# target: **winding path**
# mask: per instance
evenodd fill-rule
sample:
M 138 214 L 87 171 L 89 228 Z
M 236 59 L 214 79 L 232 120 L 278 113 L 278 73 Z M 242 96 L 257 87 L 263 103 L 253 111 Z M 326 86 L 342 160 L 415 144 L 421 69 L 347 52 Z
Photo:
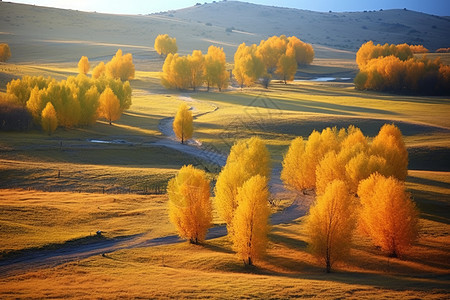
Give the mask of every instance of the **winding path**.
M 119 250 L 144 247 L 148 247 L 178 243 L 184 241 L 176 235 L 173 235 L 149 239 L 143 234 L 129 236 L 112 238 L 111 239 L 101 238 L 87 244 L 80 244 L 76 245 L 68 243 L 60 245 L 55 249 L 36 249 L 24 250 L 12 257 L 0 260 L 0 277 L 3 277 L 24 272 L 31 269 L 43 267 L 52 267 L 65 263 L 82 259 L 96 255 L 101 255 Z M 172 128 L 173 117 L 160 120 L 159 129 L 167 138 L 163 139 L 153 144 L 171 148 L 216 164 L 221 166 L 225 165 L 226 160 L 226 156 L 206 148 L 199 141 L 193 140 L 186 144 L 180 144 L 175 138 Z M 282 211 L 275 213 L 271 216 L 271 225 L 277 225 L 285 223 L 289 223 L 306 214 L 313 197 L 312 196 L 296 197 L 291 205 Z M 225 236 L 227 233 L 225 225 L 211 227 L 206 238 L 208 240 Z M 280 168 L 274 168 L 271 178 L 270 184 L 272 192 L 282 189 L 282 185 L 279 179 Z M 198 114 L 195 117 L 216 111 L 219 107 L 212 105 L 212 110 Z M 180 97 L 185 101 L 193 102 L 198 101 L 188 97 L 184 96 Z

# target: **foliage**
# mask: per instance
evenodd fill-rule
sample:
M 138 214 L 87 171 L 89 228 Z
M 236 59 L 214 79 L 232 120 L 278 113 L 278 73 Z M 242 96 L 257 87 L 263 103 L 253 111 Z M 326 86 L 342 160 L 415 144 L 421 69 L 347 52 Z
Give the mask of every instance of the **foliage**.
M 106 67 L 103 61 L 102 61 L 93 69 L 92 74 L 92 78 L 97 79 L 100 77 L 105 75 L 106 73 Z
M 171 221 L 177 229 L 179 235 L 183 238 L 189 239 L 190 243 L 198 244 L 204 241 L 206 236 L 207 230 L 211 227 L 212 217 L 212 207 L 210 197 L 210 183 L 204 171 L 196 169 L 191 165 L 181 168 L 176 176 L 169 181 L 168 185 L 169 207 L 169 216 Z
M 135 75 L 135 67 L 133 63 L 132 54 L 130 53 L 123 55 L 122 50 L 118 49 L 114 57 L 105 65 L 106 71 L 106 75 L 115 79 L 119 79 L 122 81 L 133 79 Z
M 191 138 L 193 134 L 193 118 L 192 113 L 186 103 L 182 103 L 179 107 L 173 122 L 173 128 L 174 132 L 178 139 L 180 139 L 182 144 L 187 140 Z
M 211 86 L 216 86 L 220 91 L 223 89 L 228 87 L 229 78 L 229 74 L 226 68 L 226 57 L 225 53 L 222 48 L 214 46 L 210 46 L 204 60 L 204 68 L 205 80 L 207 85 L 208 91 Z
M 427 53 L 430 51 L 422 45 L 410 45 L 410 48 L 411 50 L 414 54 L 419 53 Z
M 393 44 L 389 45 L 390 44 L 379 45 L 381 44 L 374 45 L 373 41 L 368 41 L 361 46 L 356 55 L 356 61 L 361 71 L 368 64 L 371 59 L 381 58 L 391 56 L 397 57 L 400 60 L 404 61 L 408 59 L 413 58 L 413 53 L 409 45 L 405 44 L 401 44 L 397 45 Z
M 311 252 L 326 265 L 326 272 L 330 272 L 334 263 L 348 256 L 351 247 L 352 235 L 355 226 L 354 199 L 349 194 L 348 189 L 343 181 L 339 180 L 333 180 L 327 186 L 323 194 L 317 197 L 315 202 L 311 207 L 307 217 L 305 226 L 310 240 L 308 245 Z
M 409 91 L 417 93 L 434 94 L 450 94 L 450 66 L 443 64 L 439 58 L 432 60 L 425 57 L 417 58 L 413 57 L 413 50 L 416 51 L 416 46 L 412 48 L 406 44 L 398 45 L 394 45 L 374 46 L 372 41 L 362 45 L 357 54 L 357 61 L 360 71 L 355 78 L 354 82 L 357 89 L 362 89 L 384 91 Z
M 396 257 L 403 255 L 416 239 L 418 235 L 418 212 L 413 201 L 405 190 L 405 183 L 393 177 L 385 177 L 377 173 L 373 173 L 368 179 L 362 180 L 358 188 L 358 193 L 361 203 L 361 209 L 359 223 L 362 231 L 369 235 L 375 245 L 379 246 L 391 256 Z
M 380 173 L 388 177 L 393 176 L 398 179 L 403 181 L 406 179 L 408 172 L 408 153 L 403 138 L 402 134 L 398 127 L 392 124 L 384 124 L 378 134 L 373 140 L 370 150 L 371 154 L 382 157 L 387 161 Z
M 228 233 L 233 233 L 233 229 L 231 225 L 235 211 L 239 205 L 237 196 L 239 188 L 249 179 L 256 175 L 260 175 L 266 178 L 270 175 L 270 171 L 269 167 L 270 159 L 269 152 L 261 139 L 254 137 L 253 138 L 236 142 L 231 148 L 226 164 L 218 176 L 215 188 L 215 203 L 219 215 L 227 225 Z
M 335 179 L 345 181 L 351 193 L 356 193 L 359 182 L 375 172 L 388 176 L 392 175 L 401 180 L 405 179 L 407 175 L 408 155 L 400 130 L 394 124 L 385 124 L 370 144 L 359 128 L 350 125 L 348 129 L 326 128 L 320 133 L 314 130 L 305 143 L 301 137 L 294 139 L 284 157 L 282 165 L 281 178 L 287 188 L 300 192 L 315 188 L 318 195 L 322 194 L 328 183 Z
M 450 47 L 448 48 L 440 48 L 436 50 L 436 53 L 450 53 Z
M 3 44 L 0 44 L 0 62 L 5 62 L 11 57 L 11 53 L 9 45 L 5 43 L 1 43 Z
M 258 46 L 254 44 L 248 47 L 244 42 L 239 46 L 234 57 L 234 65 L 233 74 L 241 87 L 252 85 L 257 79 L 261 79 L 267 89 L 270 80 L 277 75 L 285 81 L 292 81 L 297 70 L 297 65 L 301 65 L 310 64 L 314 57 L 314 51 L 311 45 L 303 42 L 294 36 L 288 38 L 283 35 L 279 36 L 272 36 L 266 40 L 262 40 Z
M 263 62 L 260 56 L 256 53 L 257 45 L 248 46 L 244 43 L 239 45 L 239 46 L 234 56 L 234 67 L 232 72 L 240 87 L 249 86 L 253 84 L 257 80 L 262 77 L 265 71 L 265 67 Z
M 178 48 L 176 42 L 176 38 L 172 38 L 167 34 L 163 34 L 165 35 L 158 35 L 156 39 L 155 40 L 154 47 L 158 54 L 165 56 L 169 54 L 174 54 L 178 52 Z
M 89 72 L 90 66 L 90 64 L 88 58 L 86 56 L 82 56 L 78 63 L 78 68 L 79 74 L 83 74 L 85 75 Z
M 41 123 L 43 130 L 49 134 L 50 135 L 55 131 L 58 125 L 58 121 L 57 119 L 56 112 L 51 102 L 48 102 L 42 112 L 41 117 Z
M 206 80 L 208 91 L 211 86 L 216 86 L 220 91 L 228 86 L 228 73 L 226 70 L 226 58 L 223 49 L 214 46 L 210 46 L 206 55 L 203 55 L 200 50 L 193 50 L 192 55 L 184 56 L 180 56 L 177 54 L 170 54 L 166 57 L 161 74 L 161 80 L 163 85 L 169 89 L 177 89 L 182 90 L 190 88 L 194 90 L 203 85 Z
M 204 80 L 204 73 L 205 59 L 201 51 L 199 50 L 193 50 L 192 55 L 188 55 L 187 59 L 189 63 L 190 75 L 190 77 L 189 77 L 191 81 L 190 86 L 195 91 L 197 87 L 199 87 L 203 84 Z
M 253 265 L 253 262 L 264 254 L 267 246 L 267 235 L 269 231 L 268 219 L 270 212 L 268 204 L 268 198 L 269 194 L 267 186 L 267 179 L 260 175 L 255 175 L 245 182 L 239 189 L 237 197 L 237 201 L 239 205 L 236 210 L 232 221 L 233 233 L 232 239 L 233 241 L 233 248 L 241 259 L 244 261 L 244 264 Z
M 100 96 L 99 101 L 99 116 L 104 118 L 109 121 L 110 126 L 114 120 L 115 121 L 119 119 L 121 115 L 120 103 L 118 98 L 117 97 L 111 89 L 111 88 L 107 87 L 102 93 Z

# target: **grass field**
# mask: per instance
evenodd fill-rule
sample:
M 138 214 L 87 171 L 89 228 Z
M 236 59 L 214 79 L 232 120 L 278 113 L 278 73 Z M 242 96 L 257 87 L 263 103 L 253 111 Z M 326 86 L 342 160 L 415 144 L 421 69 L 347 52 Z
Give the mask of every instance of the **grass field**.
M 313 65 L 299 69 L 295 81 L 286 85 L 274 79 L 268 90 L 258 86 L 241 89 L 233 85 L 225 91 L 168 91 L 161 86 L 159 74 L 163 61 L 143 37 L 153 37 L 163 27 L 169 33 L 184 33 L 178 39 L 183 55 L 198 47 L 204 50 L 212 43 L 223 46 L 227 54 L 228 68 L 232 67 L 233 52 L 240 42 L 256 43 L 265 35 L 255 32 L 237 30 L 230 34 L 225 32 L 225 18 L 206 26 L 202 13 L 189 21 L 181 10 L 178 15 L 118 16 L 113 25 L 110 16 L 23 6 L 14 7 L 3 2 L 0 23 L 5 28 L 0 35 L 12 44 L 13 57 L 10 63 L 0 63 L 0 92 L 6 91 L 6 82 L 24 75 L 52 76 L 59 80 L 77 74 L 76 65 L 81 55 L 88 55 L 92 66 L 110 59 L 118 47 L 133 54 L 137 76 L 131 81 L 133 105 L 112 126 L 102 119 L 89 127 L 59 129 L 50 137 L 37 128 L 27 132 L 0 132 L 0 299 L 30 298 L 126 298 L 275 299 L 298 298 L 340 299 L 447 299 L 450 294 L 450 118 L 450 98 L 355 91 L 352 79 L 357 71 L 354 51 L 331 48 L 324 43 L 315 46 L 316 56 Z M 163 245 L 148 242 L 161 239 L 162 243 L 177 234 L 168 219 L 166 185 L 182 165 L 193 164 L 210 172 L 208 176 L 213 182 L 221 168 L 176 150 L 156 144 L 165 139 L 159 128 L 162 119 L 173 117 L 181 102 L 187 102 L 194 114 L 194 137 L 205 146 L 226 155 L 236 139 L 260 136 L 270 150 L 273 174 L 279 174 L 282 159 L 292 139 L 330 126 L 345 127 L 355 125 L 370 137 L 374 137 L 384 123 L 394 123 L 401 129 L 409 154 L 409 174 L 406 184 L 420 211 L 420 236 L 414 247 L 401 259 L 389 258 L 362 236 L 357 237 L 350 256 L 336 266 L 333 274 L 325 274 L 323 266 L 307 250 L 308 237 L 304 232 L 304 217 L 271 228 L 268 254 L 253 267 L 247 269 L 236 257 L 226 236 L 212 239 L 199 246 L 176 241 Z M 121 243 L 120 250 L 76 257 L 39 264 L 39 257 L 45 258 L 47 253 L 92 246 L 96 243 Z M 271 197 L 275 204 L 272 211 L 279 211 L 291 204 L 297 195 L 277 189 Z M 15 270 L 1 272 L 3 264 L 15 259 L 24 259 L 34 255 L 34 264 L 23 263 Z M 329 82 L 308 81 L 320 77 L 334 77 L 339 80 Z M 318 39 L 334 44 L 345 43 L 326 37 L 326 31 Z M 448 64 L 450 55 L 430 53 L 428 57 L 439 57 Z M 43 29 L 39 35 L 30 36 L 36 25 Z M 355 15 L 353 20 L 360 28 L 363 17 Z M 395 10 L 380 14 L 395 19 Z M 222 222 L 215 213 L 214 225 L 218 227 Z M 435 41 L 437 33 L 430 33 L 429 39 Z M 80 29 L 78 24 L 90 24 Z M 92 33 L 85 28 L 96 28 Z

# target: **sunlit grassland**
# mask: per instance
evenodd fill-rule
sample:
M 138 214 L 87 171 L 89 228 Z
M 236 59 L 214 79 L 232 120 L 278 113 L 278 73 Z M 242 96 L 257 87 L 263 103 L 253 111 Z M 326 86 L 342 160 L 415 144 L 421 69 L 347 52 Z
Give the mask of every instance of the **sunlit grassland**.
M 186 242 L 180 244 L 122 250 L 48 268 L 42 268 L 0 278 L 0 296 L 5 297 L 51 297 L 104 298 L 117 297 L 238 298 L 243 297 L 276 298 L 301 297 L 374 299 L 372 298 L 439 299 L 446 298 L 448 294 L 448 273 L 450 257 L 448 226 L 450 219 L 446 198 L 449 192 L 450 180 L 447 172 L 411 171 L 407 183 L 408 189 L 424 191 L 415 199 L 421 210 L 421 223 L 420 237 L 416 245 L 401 259 L 388 258 L 364 238 L 357 238 L 351 254 L 344 262 L 335 265 L 335 273 L 324 275 L 323 268 L 307 251 L 307 238 L 303 228 L 303 217 L 289 224 L 273 226 L 269 236 L 270 242 L 267 256 L 253 268 L 245 268 L 231 250 L 231 245 L 226 237 L 207 241 L 204 245 L 198 246 L 191 245 Z M 8 190 L 15 197 L 1 203 L 1 211 L 10 219 L 2 224 L 2 237 L 8 238 L 8 245 L 24 247 L 50 242 L 65 241 L 70 236 L 75 238 L 100 228 L 109 236 L 144 233 L 149 237 L 173 234 L 173 227 L 169 224 L 166 210 L 167 196 L 110 195 L 31 192 Z

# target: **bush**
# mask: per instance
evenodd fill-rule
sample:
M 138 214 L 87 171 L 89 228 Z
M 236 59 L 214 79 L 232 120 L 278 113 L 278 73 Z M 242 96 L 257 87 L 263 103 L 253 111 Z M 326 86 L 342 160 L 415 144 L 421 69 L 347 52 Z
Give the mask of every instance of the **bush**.
M 32 118 L 30 113 L 24 108 L 16 104 L 9 102 L 0 101 L 0 130 L 5 131 L 25 131 L 30 129 L 32 125 Z

